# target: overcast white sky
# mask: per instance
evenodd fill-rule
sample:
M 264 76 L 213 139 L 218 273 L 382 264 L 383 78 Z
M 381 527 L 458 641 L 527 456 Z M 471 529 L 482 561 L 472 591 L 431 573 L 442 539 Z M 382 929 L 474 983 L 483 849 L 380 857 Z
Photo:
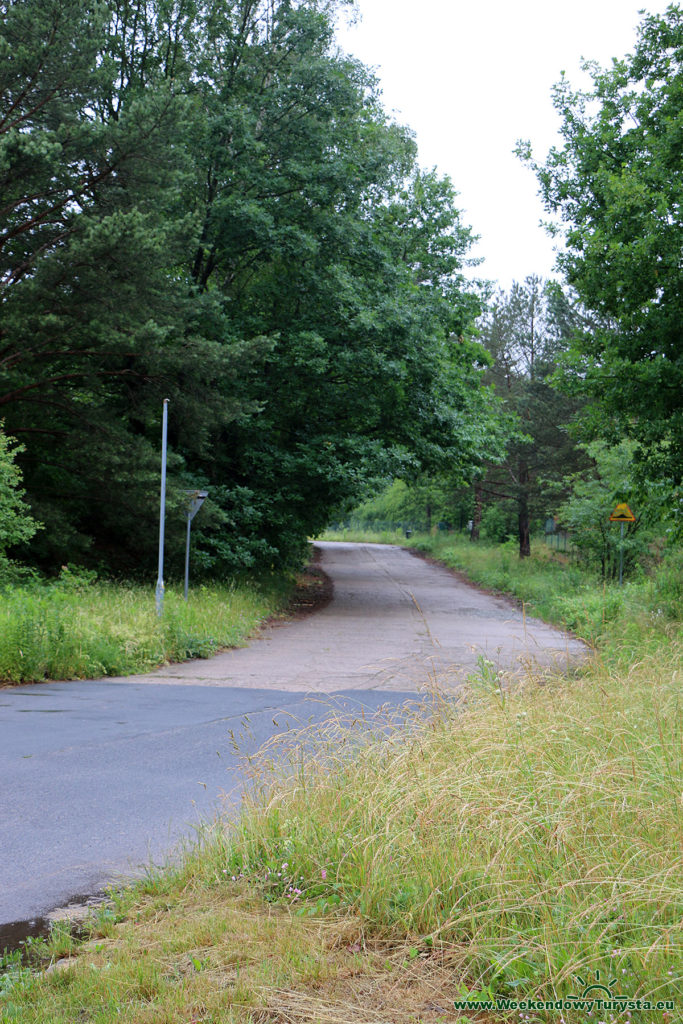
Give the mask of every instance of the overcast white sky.
M 560 3 L 555 0 L 356 0 L 361 16 L 355 26 L 341 27 L 338 35 L 341 46 L 375 69 L 382 86 L 385 107 L 416 132 L 420 162 L 452 177 L 464 218 L 482 238 L 474 254 L 486 258 L 478 273 L 506 287 L 532 273 L 550 276 L 554 261 L 553 244 L 538 223 L 544 216 L 535 177 L 512 153 L 517 138 L 530 138 L 536 156 L 543 157 L 556 140 L 559 121 L 551 102 L 551 88 L 564 69 L 573 85 L 586 81 L 579 70 L 582 57 L 606 64 L 632 50 L 643 6 L 650 13 L 663 13 L 669 0 L 576 0 Z

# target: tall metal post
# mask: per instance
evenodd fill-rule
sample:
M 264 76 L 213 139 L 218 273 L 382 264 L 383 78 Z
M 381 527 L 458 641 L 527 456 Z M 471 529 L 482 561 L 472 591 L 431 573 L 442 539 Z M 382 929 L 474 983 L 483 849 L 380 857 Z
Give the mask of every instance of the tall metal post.
M 186 547 L 185 560 L 184 594 L 185 602 L 188 598 L 189 576 L 190 541 L 190 535 L 192 516 L 192 512 L 188 509 L 187 516 Z
M 161 617 L 163 612 L 164 588 L 163 572 L 164 564 L 165 509 L 166 497 L 166 471 L 167 449 L 168 399 L 163 399 L 162 437 L 161 485 L 160 494 L 160 518 L 159 541 L 158 574 L 155 596 L 157 616 Z
M 624 538 L 624 529 L 625 523 L 636 523 L 637 521 L 635 516 L 629 507 L 625 502 L 620 502 L 609 517 L 610 522 L 620 522 L 620 543 L 619 548 L 620 552 L 619 565 L 619 585 L 623 586 L 623 560 Z
M 188 597 L 189 575 L 190 541 L 191 522 L 199 510 L 208 495 L 208 491 L 204 490 L 188 490 L 187 493 L 189 501 L 187 512 L 187 522 L 186 543 L 185 566 L 184 597 L 186 601 Z
M 620 526 L 620 553 L 619 576 L 619 585 L 622 586 L 623 584 L 623 556 L 624 534 L 624 523 L 625 522 L 621 521 Z

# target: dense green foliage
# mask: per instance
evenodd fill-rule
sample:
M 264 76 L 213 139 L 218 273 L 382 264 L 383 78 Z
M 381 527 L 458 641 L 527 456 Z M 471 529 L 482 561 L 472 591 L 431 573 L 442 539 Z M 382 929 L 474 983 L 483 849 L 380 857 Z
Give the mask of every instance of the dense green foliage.
M 21 474 L 15 460 L 21 449 L 14 445 L 4 432 L 0 423 L 0 562 L 4 559 L 5 551 L 8 546 L 27 541 L 35 534 L 39 526 L 32 517 L 24 501 Z
M 672 4 L 664 15 L 644 18 L 634 52 L 605 70 L 587 63 L 593 84 L 588 91 L 573 91 L 564 77 L 554 92 L 565 144 L 551 151 L 544 165 L 534 164 L 527 144 L 520 144 L 520 153 L 536 168 L 547 209 L 564 222 L 565 248 L 557 259 L 568 286 L 544 284 L 535 276 L 492 298 L 479 323 L 480 338 L 493 360 L 485 375 L 518 423 L 498 457 L 474 469 L 470 499 L 473 541 L 482 533 L 499 542 L 517 534 L 520 556 L 529 555 L 531 532 L 557 526 L 589 567 L 598 566 L 604 579 L 618 573 L 619 529 L 609 523 L 609 514 L 619 500 L 631 502 L 637 521 L 627 527 L 623 548 L 626 574 L 651 559 L 654 537 L 680 537 L 683 434 L 683 363 L 680 255 L 683 238 L 679 210 L 683 180 L 681 158 L 681 98 L 683 94 L 683 11 Z M 406 509 L 419 495 L 412 487 L 401 504 Z M 371 522 L 373 508 L 366 503 L 360 511 L 365 522 Z M 464 494 L 451 493 L 451 505 L 460 505 Z M 375 507 L 387 504 L 388 494 L 376 500 Z
M 181 565 L 183 487 L 206 486 L 211 495 L 194 528 L 201 563 L 221 572 L 244 564 L 278 565 L 297 559 L 308 533 L 322 527 L 333 509 L 357 501 L 372 480 L 384 475 L 452 467 L 464 473 L 488 442 L 491 397 L 479 385 L 485 357 L 470 335 L 479 306 L 460 276 L 471 238 L 459 218 L 450 181 L 418 169 L 411 134 L 388 120 L 368 69 L 336 50 L 333 31 L 343 0 L 223 0 L 219 3 L 118 0 L 89 5 L 57 0 L 3 2 L 0 47 L 0 404 L 8 431 L 22 440 L 25 487 L 36 516 L 45 525 L 30 554 L 47 567 L 72 559 L 136 572 L 154 561 L 161 398 L 170 397 L 170 567 Z
M 560 519 L 571 532 L 572 542 L 581 553 L 584 564 L 592 568 L 599 567 L 602 579 L 615 579 L 618 575 L 621 556 L 624 572 L 628 575 L 647 560 L 657 531 L 662 532 L 662 508 L 657 501 L 658 491 L 653 486 L 647 496 L 638 485 L 634 464 L 634 443 L 626 440 L 612 447 L 598 440 L 584 446 L 592 464 L 590 469 L 573 477 L 571 494 L 559 510 Z M 636 522 L 624 524 L 624 536 L 622 540 L 620 527 L 608 519 L 619 501 L 629 503 L 637 509 Z M 659 488 L 659 496 L 669 496 Z
M 588 63 L 593 88 L 575 92 L 564 77 L 555 90 L 555 106 L 561 118 L 562 145 L 551 150 L 545 164 L 535 164 L 547 210 L 564 222 L 564 250 L 558 262 L 583 304 L 596 314 L 593 329 L 576 334 L 566 364 L 566 384 L 594 397 L 594 434 L 614 440 L 628 435 L 636 440 L 646 474 L 679 486 L 683 477 L 683 347 L 680 340 L 683 315 L 680 256 L 683 237 L 680 208 L 683 191 L 683 164 L 681 160 L 681 130 L 683 122 L 683 11 L 674 3 L 662 14 L 643 19 L 634 52 L 605 69 Z M 520 147 L 530 160 L 529 146 Z
M 351 514 L 336 524 L 331 524 L 332 530 L 337 526 L 350 526 L 375 530 L 403 525 L 404 528 L 428 530 L 434 525 L 440 524 L 442 528 L 454 527 L 463 530 L 471 516 L 471 498 L 445 476 L 435 477 L 423 476 L 409 485 L 403 480 L 397 479 L 377 495 L 367 500 L 353 510 Z

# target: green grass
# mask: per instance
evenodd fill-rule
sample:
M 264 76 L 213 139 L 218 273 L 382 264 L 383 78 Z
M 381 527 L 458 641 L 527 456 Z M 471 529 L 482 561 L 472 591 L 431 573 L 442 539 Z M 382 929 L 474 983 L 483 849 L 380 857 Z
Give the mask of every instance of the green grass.
M 372 531 L 353 528 L 344 528 L 336 530 L 326 530 L 319 539 L 335 541 L 395 544 L 410 546 L 412 542 L 405 535 L 405 531 L 399 528 L 376 531 Z
M 162 664 L 211 655 L 223 648 L 243 645 L 265 618 L 283 608 L 290 587 L 283 581 L 264 586 L 215 584 L 193 588 L 186 603 L 179 588 L 166 589 L 163 619 L 156 616 L 153 588 L 134 585 L 90 582 L 65 574 L 58 584 L 7 587 L 0 594 L 0 681 L 17 683 L 54 679 L 86 678 L 144 672 Z
M 679 555 L 675 554 L 653 576 L 625 586 L 613 615 L 603 607 L 609 592 L 547 557 L 521 563 L 508 552 L 459 546 L 455 555 L 499 590 L 506 574 L 519 597 L 553 618 L 564 605 L 588 608 L 584 622 L 596 629 L 597 653 L 576 677 L 535 678 L 514 686 L 484 660 L 458 699 L 438 697 L 407 722 L 389 719 L 371 735 L 364 723 L 339 721 L 278 740 L 248 765 L 249 794 L 238 819 L 213 824 L 175 866 L 152 876 L 99 913 L 87 945 L 66 944 L 63 934 L 33 953 L 38 963 L 68 956 L 66 970 L 47 975 L 13 963 L 7 973 L 4 1021 L 31 1024 L 73 1021 L 268 1024 L 288 1020 L 335 1024 L 464 1022 L 470 1015 L 453 1016 L 453 1000 L 469 993 L 555 1001 L 576 994 L 597 980 L 631 1000 L 674 1001 L 676 1010 L 593 1013 L 575 1009 L 527 1012 L 523 1019 L 532 1022 L 674 1024 L 683 1018 L 683 688 Z M 519 1021 L 519 1013 L 493 1012 L 487 1021 Z

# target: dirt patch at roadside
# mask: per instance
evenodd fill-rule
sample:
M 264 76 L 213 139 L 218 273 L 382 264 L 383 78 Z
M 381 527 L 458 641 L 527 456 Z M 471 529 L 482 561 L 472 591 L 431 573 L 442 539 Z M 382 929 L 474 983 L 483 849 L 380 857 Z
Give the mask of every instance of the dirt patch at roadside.
M 320 549 L 316 548 L 312 562 L 298 574 L 295 589 L 289 606 L 286 613 L 287 619 L 298 619 L 316 612 L 327 606 L 331 602 L 334 592 L 334 586 L 332 580 L 320 565 L 321 557 Z

